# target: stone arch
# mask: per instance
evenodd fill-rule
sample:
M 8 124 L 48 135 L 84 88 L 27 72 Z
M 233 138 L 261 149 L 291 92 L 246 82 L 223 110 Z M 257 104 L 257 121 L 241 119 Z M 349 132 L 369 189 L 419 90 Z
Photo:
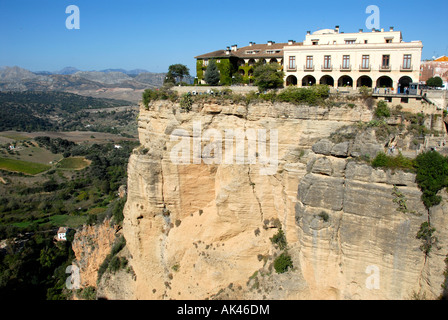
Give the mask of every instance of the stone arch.
M 379 77 L 376 82 L 376 86 L 379 88 L 389 88 L 393 87 L 393 80 L 388 76 L 381 76 L 383 77 Z
M 325 76 L 322 76 L 319 82 L 319 83 L 323 85 L 327 85 L 333 87 L 334 87 L 334 80 L 332 76 L 328 75 L 323 75 Z
M 404 76 L 400 78 L 398 82 L 398 87 L 399 93 L 403 93 L 404 92 L 404 88 L 408 87 L 409 89 L 410 83 L 414 82 L 413 81 L 412 78 L 408 76 Z
M 373 80 L 368 76 L 364 75 L 364 76 L 359 77 L 357 81 L 357 87 L 360 87 L 365 86 L 371 88 L 372 88 L 373 84 Z
M 287 86 L 291 85 L 296 86 L 298 82 L 297 77 L 293 75 L 289 75 L 286 79 L 286 86 Z
M 340 77 L 338 81 L 338 87 L 342 87 L 346 86 L 349 87 L 353 87 L 353 80 L 350 76 L 346 75 L 344 75 Z
M 302 78 L 302 86 L 310 86 L 316 84 L 316 80 L 314 76 L 310 75 L 308 75 Z

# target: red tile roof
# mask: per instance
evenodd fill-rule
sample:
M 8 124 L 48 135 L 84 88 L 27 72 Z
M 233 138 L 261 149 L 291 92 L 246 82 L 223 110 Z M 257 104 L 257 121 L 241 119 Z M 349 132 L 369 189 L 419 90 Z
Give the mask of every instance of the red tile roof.
M 195 57 L 195 59 L 225 58 L 225 57 L 250 58 L 283 58 L 283 48 L 290 45 L 287 43 L 277 43 L 273 42 L 270 44 L 254 44 L 233 50 L 229 49 L 229 54 L 225 54 L 227 50 L 219 50 L 201 55 Z M 293 45 L 302 45 L 302 43 L 293 43 Z

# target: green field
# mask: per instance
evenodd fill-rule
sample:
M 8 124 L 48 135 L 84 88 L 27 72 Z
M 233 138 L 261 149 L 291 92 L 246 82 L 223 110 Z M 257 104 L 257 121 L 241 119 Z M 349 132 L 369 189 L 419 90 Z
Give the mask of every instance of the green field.
M 48 170 L 52 167 L 49 165 L 32 162 L 18 160 L 3 158 L 0 157 L 0 169 L 8 171 L 26 173 L 24 174 L 34 175 Z
M 56 226 L 65 226 L 71 228 L 76 228 L 85 224 L 87 220 L 87 216 L 83 216 L 63 215 L 54 215 L 49 218 L 49 222 Z M 29 227 L 33 222 L 30 221 L 22 221 L 24 222 L 19 222 L 13 223 L 14 226 L 23 228 L 28 227 Z M 43 219 L 35 220 L 34 223 L 41 223 Z
M 90 165 L 90 161 L 86 159 L 83 157 L 68 157 L 70 158 L 65 158 L 60 161 L 59 162 L 57 166 L 59 169 L 72 170 L 80 170 Z

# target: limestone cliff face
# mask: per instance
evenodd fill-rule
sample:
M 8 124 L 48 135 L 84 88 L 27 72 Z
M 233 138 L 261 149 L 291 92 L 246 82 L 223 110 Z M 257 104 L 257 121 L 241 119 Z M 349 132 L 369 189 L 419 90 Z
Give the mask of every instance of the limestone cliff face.
M 123 234 L 126 239 L 129 263 L 135 272 L 135 277 L 119 284 L 127 289 L 126 297 L 111 293 L 106 298 L 159 299 L 204 299 L 208 298 L 259 299 L 405 299 L 417 293 L 433 298 L 440 294 L 447 246 L 447 209 L 444 201 L 431 212 L 431 223 L 437 230 L 441 250 L 435 250 L 428 259 L 420 249 L 416 234 L 422 222 L 428 219 L 413 174 L 401 172 L 386 172 L 356 161 L 357 157 L 368 154 L 372 157 L 384 147 L 376 141 L 374 132 L 367 131 L 353 139 L 337 143 L 329 137 L 345 127 L 372 120 L 372 113 L 365 106 L 330 108 L 263 103 L 246 106 L 234 104 L 213 104 L 193 105 L 192 112 L 182 113 L 178 105 L 159 101 L 150 106 L 149 111 L 141 107 L 139 119 L 140 147 L 131 155 L 128 168 L 128 196 L 124 211 Z M 260 160 L 253 163 L 177 164 L 173 162 L 172 151 L 183 136 L 192 137 L 195 124 L 204 133 L 208 128 L 223 133 L 230 129 L 266 129 L 268 150 L 272 130 L 278 130 L 278 169 L 271 175 L 261 174 L 265 166 Z M 294 269 L 279 275 L 272 269 L 273 259 L 281 253 L 270 241 L 280 226 L 285 233 Z M 407 211 L 398 211 L 394 184 L 405 198 Z M 200 145 L 203 151 L 211 142 L 203 140 Z
M 110 220 L 105 220 L 103 223 L 93 226 L 86 225 L 76 232 L 74 238 L 72 245 L 73 250 L 76 258 L 74 264 L 79 267 L 80 279 L 80 285 L 82 289 L 90 286 L 97 288 L 98 270 L 106 257 L 110 252 L 112 246 L 116 238 L 117 228 L 110 224 Z

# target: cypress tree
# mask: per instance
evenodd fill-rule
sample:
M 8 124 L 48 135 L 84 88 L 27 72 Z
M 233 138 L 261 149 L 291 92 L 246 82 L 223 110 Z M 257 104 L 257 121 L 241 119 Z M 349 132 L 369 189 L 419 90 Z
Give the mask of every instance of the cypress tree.
M 218 85 L 218 84 L 220 80 L 220 74 L 216 64 L 215 60 L 211 60 L 207 68 L 204 79 L 205 80 L 207 84 L 212 85 Z

